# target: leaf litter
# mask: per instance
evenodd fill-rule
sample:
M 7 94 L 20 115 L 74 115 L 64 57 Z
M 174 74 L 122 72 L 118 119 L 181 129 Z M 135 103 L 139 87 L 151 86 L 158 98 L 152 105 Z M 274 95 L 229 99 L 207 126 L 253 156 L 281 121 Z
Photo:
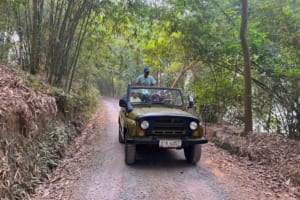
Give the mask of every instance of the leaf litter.
M 208 124 L 207 129 L 207 138 L 217 146 L 228 151 L 226 156 L 211 158 L 212 160 L 216 158 L 219 163 L 229 158 L 230 162 L 225 162 L 225 166 L 222 170 L 228 168 L 228 171 L 232 171 L 230 163 L 236 163 L 242 171 L 240 179 L 247 183 L 249 180 L 257 191 L 261 191 L 262 195 L 258 199 L 300 199 L 300 141 L 289 139 L 281 135 L 273 133 L 263 133 L 255 132 L 249 133 L 246 137 L 242 137 L 243 129 L 233 126 Z M 223 151 L 216 148 L 212 154 L 220 154 L 216 152 Z
M 55 97 L 32 89 L 26 85 L 25 81 L 20 77 L 17 67 L 0 65 L 0 199 L 22 199 L 28 196 L 28 192 L 32 192 L 35 186 L 40 183 L 49 171 L 57 158 L 54 155 L 59 148 L 54 148 L 51 143 L 51 134 L 45 134 L 46 125 L 50 124 L 56 117 L 58 111 Z M 44 142 L 49 140 L 49 145 Z

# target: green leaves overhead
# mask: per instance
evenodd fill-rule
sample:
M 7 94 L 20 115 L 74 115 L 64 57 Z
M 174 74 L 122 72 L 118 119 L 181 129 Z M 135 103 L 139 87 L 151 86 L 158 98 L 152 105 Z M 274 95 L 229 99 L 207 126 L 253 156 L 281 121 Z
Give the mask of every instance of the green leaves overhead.
M 229 120 L 228 113 L 234 110 L 241 115 L 243 82 L 243 63 L 239 35 L 241 6 L 240 1 L 229 0 L 221 1 L 172 0 L 156 1 L 141 0 L 115 1 L 95 1 L 88 20 L 85 37 L 79 37 L 80 29 L 72 32 L 78 38 L 84 39 L 80 51 L 70 51 L 66 47 L 65 54 L 78 54 L 78 63 L 71 58 L 65 59 L 62 53 L 52 57 L 53 64 L 48 63 L 47 70 L 57 67 L 56 61 L 60 59 L 62 73 L 58 70 L 57 75 L 70 73 L 69 66 L 74 70 L 76 82 L 87 84 L 97 84 L 102 91 L 117 93 L 121 96 L 121 92 L 128 82 L 134 82 L 137 75 L 141 74 L 145 65 L 150 66 L 152 75 L 156 78 L 159 86 L 170 86 L 175 85 L 191 93 L 196 99 L 198 105 L 205 104 L 212 104 L 217 106 L 216 115 L 220 122 L 224 120 L 240 123 L 241 119 L 234 120 L 234 114 Z M 254 0 L 249 3 L 249 16 L 247 34 L 253 78 L 253 86 L 254 112 L 257 120 L 266 127 L 280 127 L 281 132 L 299 137 L 300 121 L 299 117 L 300 48 L 300 0 Z M 1 33 L 9 31 L 17 31 L 18 29 L 8 16 L 15 16 L 10 12 L 13 8 L 19 10 L 30 9 L 26 1 L 1 1 L 0 26 Z M 44 41 L 56 33 L 51 34 L 49 24 L 45 23 L 40 27 L 45 31 L 41 32 L 42 47 L 46 47 L 49 41 L 56 41 L 55 38 Z M 12 47 L 2 39 L 0 42 L 1 58 L 7 58 L 7 48 Z M 51 2 L 62 6 L 65 1 L 44 0 L 45 13 L 51 9 Z M 69 47 L 74 50 L 76 44 L 80 44 L 79 40 L 70 37 Z M 42 53 L 42 64 L 50 57 Z M 82 28 L 85 21 L 79 20 L 77 25 Z M 60 82 L 70 78 L 66 75 L 57 81 Z M 62 31 L 61 36 L 71 36 Z M 26 39 L 30 39 L 30 34 L 26 34 Z M 43 20 L 48 20 L 46 13 Z M 70 25 L 75 20 L 69 20 Z M 272 125 L 265 125 L 271 121 Z

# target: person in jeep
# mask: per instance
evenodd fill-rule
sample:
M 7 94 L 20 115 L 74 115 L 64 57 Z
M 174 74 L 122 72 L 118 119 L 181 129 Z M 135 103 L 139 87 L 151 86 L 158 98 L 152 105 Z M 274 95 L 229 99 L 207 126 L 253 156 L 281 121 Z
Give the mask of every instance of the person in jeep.
M 166 102 L 164 101 L 168 98 L 168 94 L 166 94 L 164 90 L 159 90 L 155 92 L 151 95 L 151 101 L 154 102 L 162 102 L 160 103 Z
M 156 82 L 157 81 L 153 78 L 154 77 L 148 74 L 150 74 L 150 70 L 149 67 L 146 67 L 144 70 L 144 74 L 138 76 L 136 80 L 136 86 L 155 86 Z
M 142 101 L 141 100 L 139 97 L 138 93 L 134 91 L 133 90 L 132 95 L 130 98 L 130 102 L 134 103 L 138 103 Z

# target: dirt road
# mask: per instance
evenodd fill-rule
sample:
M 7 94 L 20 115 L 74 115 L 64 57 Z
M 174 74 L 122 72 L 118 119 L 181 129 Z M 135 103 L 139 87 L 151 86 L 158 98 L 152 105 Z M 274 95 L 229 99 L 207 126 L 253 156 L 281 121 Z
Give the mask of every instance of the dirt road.
M 104 102 L 106 106 L 110 111 L 106 117 L 108 121 L 107 128 L 98 144 L 99 149 L 93 160 L 90 160 L 93 164 L 82 172 L 80 179 L 74 188 L 70 199 L 84 199 L 88 200 L 97 199 L 153 199 L 210 199 L 214 200 L 229 199 L 224 190 L 209 171 L 202 167 L 200 162 L 197 166 L 187 164 L 182 150 L 158 150 L 153 153 L 153 149 L 140 150 L 138 153 L 138 162 L 133 166 L 126 166 L 124 162 L 124 146 L 118 142 L 118 130 L 117 121 L 119 108 L 116 101 L 110 101 L 106 99 Z
M 239 161 L 234 161 L 232 157 L 226 152 L 217 148 L 212 144 L 203 144 L 202 159 L 194 166 L 186 163 L 184 156 L 183 150 L 166 150 L 140 149 L 137 153 L 137 161 L 135 165 L 131 166 L 127 166 L 124 161 L 124 145 L 118 142 L 118 126 L 117 121 L 119 108 L 117 100 L 104 98 L 101 103 L 98 110 L 92 118 L 85 131 L 74 142 L 66 153 L 65 158 L 54 172 L 48 176 L 48 180 L 36 190 L 36 194 L 30 199 L 43 199 L 100 200 L 137 200 L 141 199 L 150 200 L 170 199 L 175 200 L 219 200 L 234 199 L 238 200 L 259 199 L 272 199 L 269 192 L 264 191 L 253 176 L 245 176 L 247 172 L 242 170 L 238 165 Z M 252 180 L 245 178 L 250 177 Z

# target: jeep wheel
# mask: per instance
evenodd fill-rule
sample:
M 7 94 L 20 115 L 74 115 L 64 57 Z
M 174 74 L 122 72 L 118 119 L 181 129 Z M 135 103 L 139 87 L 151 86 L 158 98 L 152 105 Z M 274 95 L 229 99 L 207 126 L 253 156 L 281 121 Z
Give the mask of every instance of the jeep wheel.
M 123 130 L 122 132 L 122 128 L 119 122 L 119 143 L 125 144 L 124 143 L 124 139 L 122 138 L 122 134 L 124 134 Z
M 128 144 L 127 142 L 127 138 L 125 141 L 125 163 L 128 165 L 130 165 L 135 163 L 136 149 L 136 145 L 134 144 Z
M 192 145 L 184 148 L 184 151 L 185 157 L 188 163 L 195 164 L 200 160 L 201 156 L 201 145 L 199 144 L 195 144 L 197 145 Z

